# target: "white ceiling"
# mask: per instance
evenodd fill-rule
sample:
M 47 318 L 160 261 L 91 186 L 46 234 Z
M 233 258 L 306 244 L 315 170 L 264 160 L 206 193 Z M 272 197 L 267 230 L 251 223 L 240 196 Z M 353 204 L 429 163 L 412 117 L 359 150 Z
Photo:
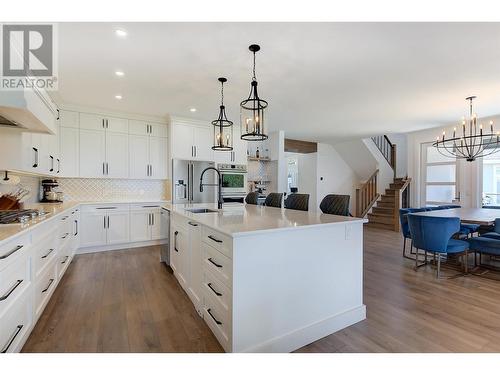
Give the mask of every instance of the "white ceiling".
M 239 102 L 248 95 L 251 76 L 251 54 L 246 47 L 253 43 L 260 44 L 262 49 L 257 55 L 257 74 L 260 96 L 269 102 L 268 123 L 269 130 L 284 129 L 288 137 L 307 140 L 335 142 L 347 138 L 418 130 L 457 120 L 466 113 L 465 96 L 477 94 L 477 114 L 481 116 L 500 114 L 500 24 L 493 23 L 264 23 L 64 23 L 59 25 L 59 99 L 65 103 L 159 116 L 174 115 L 205 120 L 216 119 L 219 102 L 219 76 L 228 77 L 225 98 L 228 116 L 239 125 Z M 125 39 L 114 35 L 115 28 L 123 28 L 129 33 Z M 121 78 L 114 75 L 114 70 L 124 70 L 125 76 Z M 118 93 L 124 96 L 119 102 L 113 97 Z M 195 114 L 188 111 L 191 107 L 199 109 Z

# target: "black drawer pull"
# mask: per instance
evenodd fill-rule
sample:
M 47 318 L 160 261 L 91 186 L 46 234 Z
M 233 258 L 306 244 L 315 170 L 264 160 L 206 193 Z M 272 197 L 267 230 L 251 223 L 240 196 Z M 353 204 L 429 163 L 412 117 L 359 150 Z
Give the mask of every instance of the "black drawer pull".
M 61 264 L 65 264 L 67 261 L 69 257 L 70 256 L 65 256 L 64 262 L 63 260 L 61 263 Z
M 50 287 L 54 281 L 54 279 L 50 279 L 49 283 L 48 284 L 45 289 L 42 290 L 42 294 L 43 293 L 47 292 Z
M 220 268 L 224 267 L 222 265 L 218 264 L 214 261 L 213 262 L 212 258 L 208 258 L 208 261 L 215 265 L 216 267 Z
M 198 226 L 198 224 L 193 222 L 188 222 L 189 225 L 196 227 Z
M 44 259 L 48 257 L 54 250 L 52 247 L 46 254 L 41 257 L 41 259 Z
M 208 283 L 207 286 L 218 296 L 222 296 L 222 294 L 218 292 L 213 288 L 211 283 Z
M 117 207 L 98 207 L 95 209 L 104 210 L 113 209 L 117 209 Z
M 208 313 L 216 323 L 218 325 L 222 325 L 222 322 L 216 319 L 212 313 L 211 314 L 211 310 L 210 307 L 207 311 Z
M 208 238 L 218 243 L 222 243 L 223 241 L 216 238 L 211 235 L 209 235 Z
M 7 353 L 8 350 L 22 329 L 24 325 L 18 325 L 16 328 L 16 329 L 9 340 L 5 347 L 2 349 L 1 353 Z
M 177 239 L 178 231 L 175 231 L 174 234 L 174 249 L 177 253 L 178 252 L 180 251 L 178 250 L 176 244 L 177 246 Z
M 66 232 L 61 238 L 62 239 L 64 239 L 70 234 Z
M 65 216 L 60 220 L 64 220 L 63 221 L 67 219 L 69 216 Z
M 0 255 L 0 259 L 5 259 L 22 248 L 23 248 L 23 245 L 19 245 L 17 246 L 13 249 L 7 253 L 1 256 Z
M 22 278 L 21 280 L 17 280 L 14 284 L 4 295 L 0 297 L 0 301 L 3 301 L 7 299 L 13 292 L 23 281 Z
M 145 208 L 158 208 L 161 206 L 157 205 L 148 205 L 144 206 L 141 207 Z

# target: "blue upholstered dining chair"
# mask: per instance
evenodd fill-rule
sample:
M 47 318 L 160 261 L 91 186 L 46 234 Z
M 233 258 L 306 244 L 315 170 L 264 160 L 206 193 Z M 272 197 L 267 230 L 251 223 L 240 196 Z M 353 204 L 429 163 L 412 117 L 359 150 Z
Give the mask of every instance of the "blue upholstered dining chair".
M 494 227 L 494 231 L 492 232 L 488 232 L 481 235 L 481 237 L 489 238 L 493 239 L 500 240 L 500 218 L 496 218 L 495 221 Z
M 423 212 L 427 210 L 426 208 L 403 208 L 399 210 L 399 214 L 402 236 L 403 234 L 403 257 L 409 259 L 413 260 L 416 259 L 406 254 L 406 243 L 409 238 L 411 241 L 411 235 L 408 223 L 408 213 Z M 412 250 L 413 246 L 412 240 L 410 243 L 410 254 L 413 254 Z
M 460 230 L 460 219 L 457 217 L 448 218 L 444 217 L 422 216 L 409 213 L 408 218 L 409 228 L 411 233 L 413 244 L 417 250 L 415 262 L 415 270 L 419 268 L 418 261 L 418 249 L 435 254 L 434 255 L 437 259 L 437 278 L 440 278 L 441 256 L 451 254 L 464 254 L 464 266 L 467 273 L 467 267 L 469 242 L 450 238 Z
M 457 233 L 466 237 L 474 235 L 472 234 L 478 232 L 480 225 L 476 224 L 471 224 L 461 223 L 460 227 L 460 231 Z M 461 208 L 461 206 L 459 205 L 455 205 L 451 204 L 453 205 L 444 205 L 438 206 L 438 209 L 446 209 Z
M 469 248 L 479 254 L 479 265 L 481 265 L 482 254 L 497 256 L 500 256 L 500 239 L 488 237 L 482 235 L 479 237 L 475 237 L 468 239 L 469 244 Z M 495 220 L 500 220 L 499 218 Z

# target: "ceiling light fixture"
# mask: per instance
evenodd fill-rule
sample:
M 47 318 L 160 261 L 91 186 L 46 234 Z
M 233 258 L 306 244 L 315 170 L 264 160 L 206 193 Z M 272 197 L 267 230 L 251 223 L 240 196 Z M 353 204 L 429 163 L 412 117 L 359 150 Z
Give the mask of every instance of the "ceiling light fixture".
M 115 32 L 116 35 L 120 37 L 126 37 L 128 33 L 123 29 L 116 29 Z
M 115 75 L 120 77 L 124 76 L 124 72 L 122 71 L 115 71 Z
M 122 95 L 115 95 L 115 99 L 120 100 L 122 99 Z
M 253 53 L 253 74 L 250 93 L 248 98 L 240 103 L 240 109 L 241 139 L 248 141 L 262 141 L 267 139 L 269 137 L 265 134 L 264 127 L 264 111 L 268 105 L 267 101 L 260 99 L 257 92 L 257 83 L 255 71 L 255 60 L 256 52 L 260 51 L 260 46 L 254 44 L 249 46 L 249 50 Z
M 462 117 L 461 129 L 457 130 L 455 126 L 452 137 L 446 139 L 446 133 L 444 130 L 441 137 L 438 136 L 436 142 L 432 143 L 442 155 L 455 158 L 461 158 L 471 162 L 478 158 L 487 156 L 500 150 L 500 132 L 494 133 L 493 125 L 493 121 L 490 121 L 490 132 L 483 132 L 483 124 L 477 125 L 477 116 L 473 110 L 473 100 L 477 97 L 471 96 L 466 98 L 469 102 L 469 118 Z
M 233 137 L 232 131 L 233 129 L 233 121 L 228 120 L 225 112 L 224 99 L 224 83 L 227 82 L 227 79 L 223 77 L 217 79 L 221 84 L 221 103 L 218 118 L 212 122 L 214 129 L 214 146 L 211 148 L 216 151 L 232 151 Z
M 197 111 L 197 109 L 195 108 L 190 108 L 190 112 L 194 112 L 193 113 Z

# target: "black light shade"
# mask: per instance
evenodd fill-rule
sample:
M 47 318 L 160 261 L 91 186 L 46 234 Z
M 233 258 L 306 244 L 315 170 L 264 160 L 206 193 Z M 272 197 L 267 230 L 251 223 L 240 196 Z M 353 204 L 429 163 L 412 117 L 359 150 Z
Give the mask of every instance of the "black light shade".
M 251 45 L 249 48 L 253 55 L 253 74 L 250 93 L 248 98 L 244 100 L 240 103 L 240 114 L 241 134 L 241 139 L 248 141 L 262 141 L 267 139 L 268 137 L 265 133 L 265 119 L 264 112 L 268 105 L 267 101 L 259 98 L 258 94 L 257 85 L 258 85 L 255 74 L 255 53 L 260 50 L 260 46 L 256 45 Z
M 225 108 L 223 101 L 224 97 L 223 90 L 223 84 L 228 80 L 222 77 L 217 80 L 221 83 L 221 103 L 218 118 L 212 122 L 213 127 L 214 131 L 213 137 L 213 144 L 212 149 L 216 151 L 233 151 L 233 122 L 227 119 Z

